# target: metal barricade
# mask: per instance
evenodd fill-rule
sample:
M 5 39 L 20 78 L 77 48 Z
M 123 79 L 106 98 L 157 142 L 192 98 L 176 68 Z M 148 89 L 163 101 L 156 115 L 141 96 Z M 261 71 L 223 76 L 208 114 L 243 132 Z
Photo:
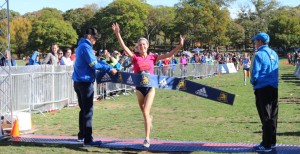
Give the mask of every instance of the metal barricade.
M 73 71 L 73 66 L 63 66 L 41 65 L 36 65 L 32 66 L 25 66 L 11 67 L 12 82 L 11 89 L 13 94 L 12 101 L 13 111 L 19 111 L 26 110 L 43 112 L 60 109 L 67 106 L 77 105 L 77 97 L 73 87 L 72 75 Z M 155 66 L 155 74 L 182 78 L 183 77 L 192 77 L 199 78 L 213 75 L 217 73 L 218 64 L 215 63 L 211 64 L 200 64 L 196 63 L 192 64 L 190 63 L 186 65 L 177 64 L 160 67 Z M 104 83 L 98 84 L 96 82 L 94 87 L 95 93 L 95 98 L 101 97 L 104 98 L 108 96 L 113 96 L 116 94 L 122 94 L 126 95 L 130 94 L 134 87 L 123 84 L 115 83 Z M 0 99 L 0 105 L 1 109 L 8 112 L 9 111 L 8 106 L 3 105 L 5 101 L 9 101 L 7 96 L 1 94 Z M 5 82 L 7 76 L 3 75 L 5 73 L 0 71 L 0 81 Z M 0 90 L 4 91 L 8 89 L 7 84 L 0 84 Z M 125 72 L 132 72 L 132 69 L 126 69 Z

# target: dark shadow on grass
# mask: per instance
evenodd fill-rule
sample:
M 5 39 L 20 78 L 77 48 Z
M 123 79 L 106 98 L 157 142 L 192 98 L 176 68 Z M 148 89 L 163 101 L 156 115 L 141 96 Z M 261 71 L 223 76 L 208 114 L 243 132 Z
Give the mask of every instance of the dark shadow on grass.
M 289 132 L 277 133 L 278 136 L 300 136 L 300 131 L 296 132 Z
M 300 131 L 296 132 L 286 132 L 278 133 L 277 131 L 277 135 L 280 136 L 300 136 Z M 255 131 L 252 133 L 256 133 L 260 134 L 263 132 L 261 131 Z
M 300 85 L 300 81 L 299 78 L 298 78 L 292 74 L 282 74 L 280 78 L 282 79 L 280 80 L 284 80 L 282 81 L 289 83 L 293 83 L 298 86 Z
M 254 124 L 261 123 L 257 121 L 258 122 L 254 122 L 242 121 L 234 121 L 230 123 L 241 123 Z

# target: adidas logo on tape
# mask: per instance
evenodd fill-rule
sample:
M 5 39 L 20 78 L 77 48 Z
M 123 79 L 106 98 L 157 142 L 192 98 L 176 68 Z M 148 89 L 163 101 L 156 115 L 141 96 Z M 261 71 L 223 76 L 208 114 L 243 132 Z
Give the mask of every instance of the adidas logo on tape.
M 163 88 L 169 87 L 167 85 L 167 82 L 165 78 L 159 82 L 159 86 Z
M 200 96 L 207 97 L 208 97 L 207 92 L 206 94 L 206 89 L 204 88 L 202 88 L 198 90 L 194 93 Z
M 126 82 L 128 84 L 134 84 L 131 76 L 130 75 Z
M 101 81 L 103 82 L 107 81 L 111 81 L 111 79 L 109 75 L 107 74 L 106 74 L 102 77 Z

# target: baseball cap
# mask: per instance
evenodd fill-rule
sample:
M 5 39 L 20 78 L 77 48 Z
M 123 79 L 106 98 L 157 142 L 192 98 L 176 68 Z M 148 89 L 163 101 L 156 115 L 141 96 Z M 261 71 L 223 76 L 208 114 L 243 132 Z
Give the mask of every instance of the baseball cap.
M 94 28 L 89 28 L 87 29 L 85 34 L 89 34 L 92 35 L 97 39 L 101 38 L 100 37 L 96 29 Z
M 270 40 L 270 39 L 269 35 L 263 32 L 259 33 L 255 36 L 250 39 L 253 41 L 258 40 L 262 40 L 260 41 L 264 42 L 268 43 Z

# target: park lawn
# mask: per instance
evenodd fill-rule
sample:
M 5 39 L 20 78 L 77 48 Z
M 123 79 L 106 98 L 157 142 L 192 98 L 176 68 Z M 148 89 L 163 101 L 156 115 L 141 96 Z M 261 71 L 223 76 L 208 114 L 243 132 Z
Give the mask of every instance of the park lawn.
M 236 98 L 233 106 L 208 100 L 182 92 L 176 91 L 156 89 L 156 95 L 151 112 L 154 118 L 153 122 L 154 128 L 150 138 L 161 140 L 195 141 L 208 142 L 245 143 L 259 143 L 261 140 L 261 125 L 255 105 L 255 99 L 252 88 L 247 78 L 247 85 L 243 86 L 243 74 L 241 70 L 237 73 L 222 75 L 193 81 L 210 86 L 235 94 Z M 144 138 L 143 119 L 137 103 L 135 93 L 131 96 L 119 96 L 114 99 L 97 101 L 94 106 L 93 129 L 93 136 L 97 136 L 124 139 Z M 277 144 L 291 144 L 300 145 L 300 80 L 293 76 L 294 66 L 283 64 L 284 60 L 280 60 L 279 107 L 278 132 Z M 72 136 L 77 136 L 78 128 L 78 107 L 65 108 L 55 113 L 35 114 L 32 115 L 33 128 L 37 130 L 34 134 Z M 106 153 L 110 152 L 115 153 L 137 152 L 138 151 L 119 150 L 96 148 L 77 147 L 70 145 L 56 145 L 25 143 L 20 143 L 4 142 L 6 146 L 0 146 L 0 150 L 4 152 L 23 153 L 40 153 L 41 149 L 47 153 L 68 153 L 95 152 Z M 24 152 L 24 147 L 29 152 Z

